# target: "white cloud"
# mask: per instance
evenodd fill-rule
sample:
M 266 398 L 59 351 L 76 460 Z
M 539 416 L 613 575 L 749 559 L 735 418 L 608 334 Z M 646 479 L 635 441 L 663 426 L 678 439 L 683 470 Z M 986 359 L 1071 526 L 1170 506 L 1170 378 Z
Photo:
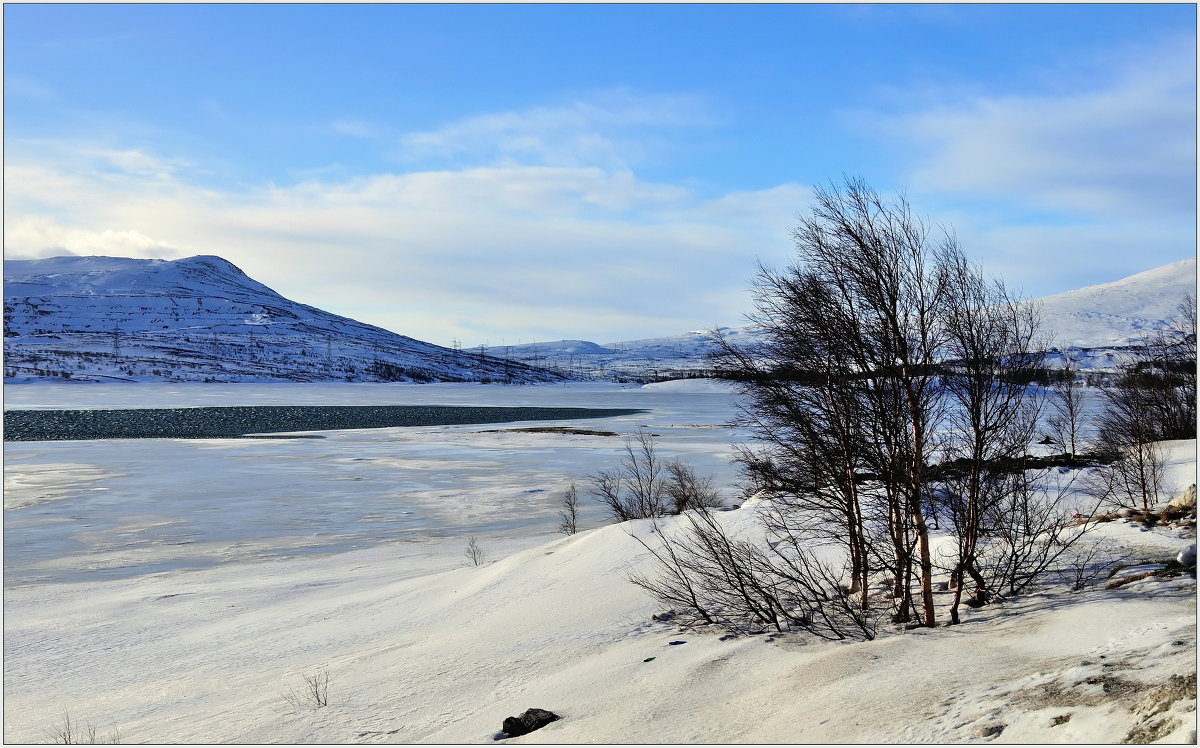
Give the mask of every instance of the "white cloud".
M 644 182 L 630 172 L 587 167 L 515 166 L 307 181 L 293 186 L 272 186 L 239 193 L 221 193 L 187 184 L 185 174 L 145 168 L 136 157 L 114 159 L 126 168 L 75 169 L 79 161 L 62 152 L 62 161 L 10 160 L 6 244 L 12 257 L 60 253 L 174 256 L 206 253 L 221 255 L 286 296 L 433 342 L 492 342 L 579 337 L 608 341 L 674 333 L 707 325 L 740 321 L 756 256 L 775 262 L 787 256 L 790 245 L 786 232 L 808 191 L 795 185 L 709 198 L 677 185 Z
M 982 96 L 905 115 L 880 119 L 878 124 L 889 137 L 900 137 L 916 147 L 912 160 L 912 186 L 919 191 L 1000 198 L 1040 209 L 1092 216 L 1126 215 L 1158 216 L 1191 213 L 1195 206 L 1195 89 L 1194 40 L 1169 40 L 1151 52 L 1144 51 L 1108 76 L 1108 82 L 1085 92 Z
M 68 228 L 39 217 L 24 217 L 8 222 L 5 231 L 6 256 L 10 259 L 30 259 L 68 254 L 144 258 L 170 258 L 182 256 L 182 252 L 170 243 L 155 239 L 135 230 L 114 230 L 108 229 L 100 231 Z
M 432 159 L 462 160 L 474 164 L 533 164 L 567 166 L 596 165 L 617 169 L 626 168 L 651 156 L 654 151 L 671 147 L 669 139 L 656 133 L 661 130 L 709 125 L 714 121 L 701 100 L 693 96 L 636 94 L 626 91 L 613 91 L 553 107 L 539 107 L 470 117 L 433 130 L 410 133 L 401 138 L 399 158 L 410 161 L 426 161 Z
M 1103 60 L 1077 61 L 1074 72 L 1092 76 L 1087 86 L 1045 75 L 1045 92 L 985 95 L 953 91 L 947 103 L 928 104 L 932 92 L 919 88 L 911 98 L 923 102 L 921 109 L 903 114 L 872 114 L 864 119 L 907 162 L 908 174 L 902 178 L 918 211 L 954 228 L 964 249 L 980 258 L 988 270 L 1035 297 L 1111 280 L 1195 255 L 1196 166 L 1194 37 L 1160 40 L 1157 44 L 1110 51 Z

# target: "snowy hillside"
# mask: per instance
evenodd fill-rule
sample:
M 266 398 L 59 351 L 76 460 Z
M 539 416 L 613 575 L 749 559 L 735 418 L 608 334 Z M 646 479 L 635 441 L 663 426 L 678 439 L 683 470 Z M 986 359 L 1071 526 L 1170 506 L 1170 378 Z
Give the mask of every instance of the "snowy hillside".
M 1112 369 L 1130 355 L 1127 349 L 1141 345 L 1146 335 L 1158 329 L 1172 329 L 1181 302 L 1189 293 L 1194 300 L 1196 291 L 1196 262 L 1194 257 L 1122 279 L 1034 300 L 1042 305 L 1043 329 L 1052 342 L 1081 369 Z M 552 341 L 486 349 L 490 353 L 544 366 L 552 366 L 595 377 L 622 376 L 652 378 L 703 372 L 709 367 L 704 357 L 713 348 L 711 330 L 698 330 L 674 336 L 599 344 L 578 340 Z M 755 333 L 747 326 L 718 328 L 721 333 L 735 343 L 753 343 Z M 1052 356 L 1047 360 L 1050 366 L 1062 365 L 1062 356 Z
M 1180 315 L 1178 307 L 1187 295 L 1196 298 L 1196 259 L 1192 258 L 1140 273 L 1114 282 L 1095 285 L 1039 299 L 1046 329 L 1055 333 L 1055 338 L 1061 345 L 1085 348 L 1137 345 L 1151 332 L 1172 327 L 1172 320 Z
M 43 379 L 159 381 L 554 381 L 563 376 L 522 364 L 439 347 L 286 299 L 217 256 L 198 256 L 173 261 L 102 257 L 60 257 L 37 260 L 4 261 L 5 379 L 10 382 Z

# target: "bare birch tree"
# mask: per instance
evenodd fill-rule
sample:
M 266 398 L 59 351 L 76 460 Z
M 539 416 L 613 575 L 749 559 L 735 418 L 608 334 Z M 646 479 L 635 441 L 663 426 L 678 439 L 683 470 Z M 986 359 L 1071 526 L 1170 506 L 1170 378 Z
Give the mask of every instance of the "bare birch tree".
M 568 535 L 574 535 L 578 530 L 578 494 L 575 483 L 573 481 L 564 493 L 561 502 L 559 531 Z
M 908 621 L 914 607 L 923 625 L 935 625 L 931 560 L 925 508 L 933 429 L 941 414 L 943 394 L 937 380 L 936 354 L 947 339 L 943 312 L 948 299 L 946 259 L 958 256 L 957 244 L 947 233 L 936 238 L 902 198 L 886 200 L 860 180 L 848 178 L 843 186 L 816 189 L 812 210 L 793 231 L 798 263 L 782 273 L 760 268 L 756 289 L 757 314 L 751 319 L 763 333 L 764 343 L 760 350 L 742 352 L 723 344 L 715 362 L 725 377 L 739 381 L 748 403 L 743 416 L 761 443 L 757 450 L 743 450 L 740 460 L 751 481 L 770 489 L 818 522 L 823 517 L 836 517 L 851 558 L 852 589 L 864 589 L 872 557 L 893 572 L 897 599 L 896 621 Z M 892 550 L 889 555 L 868 548 L 866 514 L 876 518 Z M 864 492 L 862 474 L 873 475 L 872 487 Z M 914 581 L 918 587 L 919 607 L 912 596 Z
M 945 257 L 950 299 L 946 309 L 949 356 L 945 386 L 957 406 L 949 410 L 944 458 L 957 460 L 957 471 L 942 470 L 944 504 L 950 511 L 959 553 L 950 578 L 955 592 L 950 614 L 952 623 L 960 623 L 958 612 L 967 576 L 976 584 L 972 604 L 980 605 L 988 601 L 988 585 L 979 567 L 977 552 L 986 519 L 1014 487 L 1006 476 L 1013 471 L 1013 463 L 1024 457 L 1036 425 L 1040 401 L 1026 386 L 1041 367 L 1042 356 L 1030 352 L 1040 350 L 1038 308 L 1013 299 L 1000 282 L 988 282 L 978 268 L 971 266 L 961 254 Z
M 1084 448 L 1083 439 L 1083 431 L 1085 415 L 1084 404 L 1085 391 L 1076 367 L 1070 358 L 1066 358 L 1066 364 L 1062 370 L 1060 379 L 1051 389 L 1048 399 L 1048 405 L 1051 412 L 1047 422 L 1051 438 L 1071 459 L 1075 459 Z

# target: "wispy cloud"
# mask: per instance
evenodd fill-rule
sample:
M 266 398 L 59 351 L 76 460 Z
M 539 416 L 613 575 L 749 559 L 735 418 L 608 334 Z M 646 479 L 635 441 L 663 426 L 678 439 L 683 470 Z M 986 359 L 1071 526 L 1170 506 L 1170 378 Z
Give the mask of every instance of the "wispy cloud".
M 1107 83 L 1082 92 L 982 96 L 913 113 L 880 119 L 890 137 L 901 136 L 915 148 L 911 183 L 916 190 L 1003 198 L 1035 207 L 1092 216 L 1109 216 L 1114 213 L 1152 215 L 1191 213 L 1195 206 L 1195 95 L 1194 40 L 1170 40 L 1114 71 Z
M 33 78 L 17 74 L 9 74 L 4 77 L 4 91 L 7 96 L 28 98 L 46 102 L 56 102 L 60 100 L 60 96 L 48 86 Z
M 652 95 L 621 91 L 611 91 L 557 106 L 533 108 L 480 115 L 457 121 L 433 130 L 408 133 L 400 139 L 399 157 L 407 161 L 426 162 L 432 160 L 476 164 L 530 164 L 560 166 L 594 165 L 609 168 L 627 168 L 648 158 L 655 150 L 669 148 L 670 140 L 666 131 L 710 125 L 716 120 L 699 97 L 682 95 Z
M 329 126 L 332 131 L 340 135 L 361 139 L 371 139 L 379 137 L 379 128 L 368 122 L 360 120 L 348 118 L 342 118 L 333 121 Z
M 1058 81 L 1047 71 L 1041 92 L 997 94 L 951 92 L 950 99 L 934 103 L 935 89 L 918 89 L 912 98 L 920 107 L 906 112 L 874 113 L 864 119 L 908 168 L 900 178 L 920 211 L 954 227 L 964 248 L 981 259 L 987 269 L 1033 296 L 1111 280 L 1195 254 L 1196 111 L 1194 37 L 1164 39 L 1155 44 L 1110 51 L 1106 58 L 1081 66 L 1093 83 L 1082 87 L 1077 79 Z M 893 106 L 902 99 L 892 92 L 887 99 Z

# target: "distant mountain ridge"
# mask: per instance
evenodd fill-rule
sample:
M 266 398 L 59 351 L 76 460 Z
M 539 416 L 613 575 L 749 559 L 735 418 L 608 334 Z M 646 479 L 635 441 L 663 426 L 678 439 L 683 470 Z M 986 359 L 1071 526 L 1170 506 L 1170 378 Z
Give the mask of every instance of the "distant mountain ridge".
M 7 382 L 61 379 L 93 381 L 493 381 L 538 382 L 563 380 L 564 375 L 518 362 L 440 347 L 286 299 L 220 257 L 203 255 L 176 260 L 153 260 L 107 257 L 58 257 L 36 260 L 4 260 L 4 373 Z
M 67 379 L 91 381 L 489 381 L 542 382 L 576 378 L 618 378 L 651 379 L 702 374 L 708 367 L 705 356 L 712 348 L 712 330 L 697 330 L 672 336 L 600 344 L 582 340 L 562 340 L 461 351 L 436 346 L 284 298 L 222 258 L 204 255 L 172 261 L 106 257 L 69 257 L 5 261 L 4 360 L 6 382 Z M 1170 327 L 1184 296 L 1196 293 L 1196 260 L 1191 258 L 1115 281 L 1037 299 L 1052 343 L 1081 368 L 1110 369 L 1151 331 Z M 748 326 L 716 328 L 734 343 L 753 343 L 756 334 Z
M 1050 356 L 1048 365 L 1060 365 L 1063 357 L 1069 355 L 1079 369 L 1111 369 L 1128 355 L 1127 350 L 1141 344 L 1148 333 L 1161 329 L 1170 329 L 1179 313 L 1179 305 L 1187 295 L 1196 296 L 1196 258 L 1190 258 L 1110 282 L 1031 300 L 1040 305 L 1044 331 L 1050 336 L 1049 345 L 1064 352 Z M 713 349 L 712 336 L 715 329 L 734 343 L 753 343 L 756 334 L 748 325 L 700 330 L 672 336 L 600 344 L 579 340 L 550 341 L 485 349 L 490 353 L 597 376 L 658 377 L 702 372 L 709 367 L 704 356 Z

